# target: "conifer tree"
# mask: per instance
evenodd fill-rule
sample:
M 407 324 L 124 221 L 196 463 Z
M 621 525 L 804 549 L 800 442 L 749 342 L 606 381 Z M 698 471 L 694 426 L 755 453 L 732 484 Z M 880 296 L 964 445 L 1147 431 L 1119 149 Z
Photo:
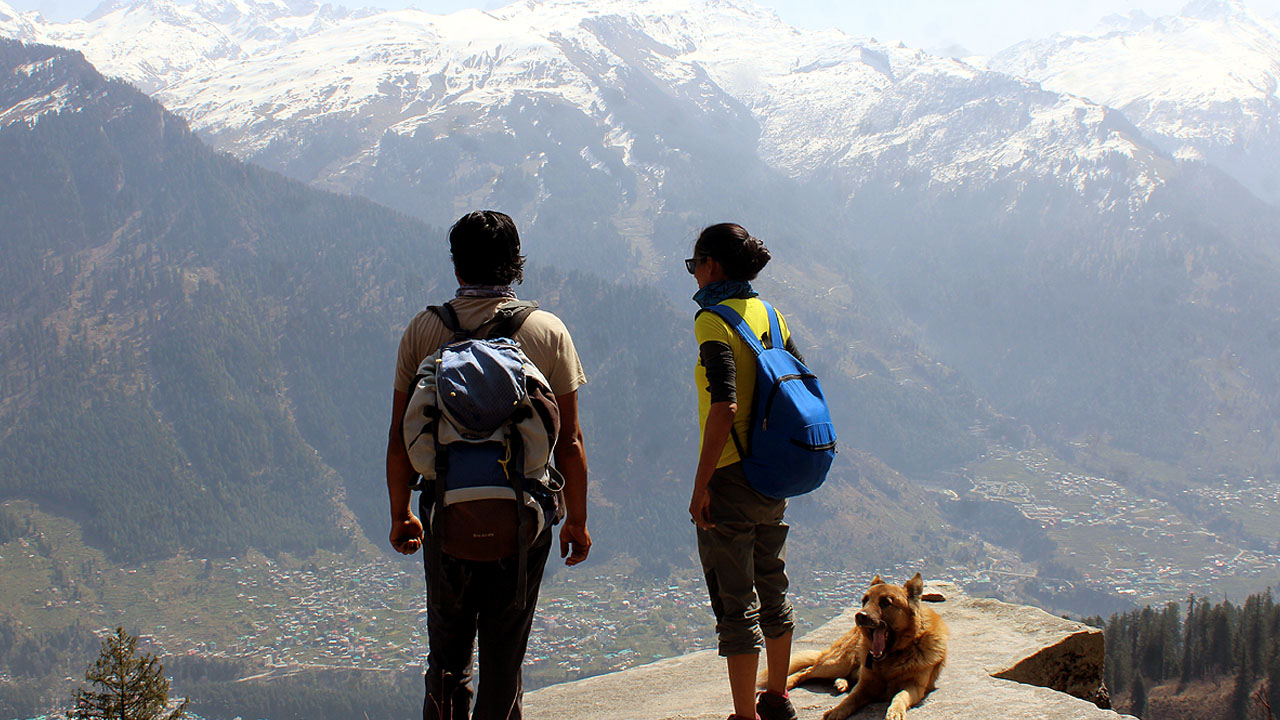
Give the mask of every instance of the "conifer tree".
M 1141 719 L 1146 713 L 1148 708 L 1148 699 L 1146 683 L 1140 672 L 1134 677 L 1133 684 L 1133 693 L 1128 713 Z
M 1235 718 L 1247 718 L 1249 714 L 1249 709 L 1252 702 L 1252 693 L 1253 679 L 1243 666 L 1236 675 L 1229 703 L 1229 716 Z
M 137 638 L 118 627 L 114 634 L 104 639 L 99 657 L 86 672 L 86 680 L 98 689 L 77 689 L 74 695 L 74 707 L 70 715 L 73 720 L 179 720 L 185 716 L 189 700 L 184 699 L 173 711 L 167 711 L 169 682 L 163 675 L 163 667 L 154 656 L 147 654 L 139 656 L 136 651 Z

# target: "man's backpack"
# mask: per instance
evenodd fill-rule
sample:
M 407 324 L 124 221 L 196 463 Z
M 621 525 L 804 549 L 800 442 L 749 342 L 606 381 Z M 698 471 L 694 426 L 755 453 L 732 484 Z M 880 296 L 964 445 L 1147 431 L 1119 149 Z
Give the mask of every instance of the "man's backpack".
M 769 318 L 771 347 L 767 348 L 738 312 L 723 304 L 704 309 L 718 315 L 740 336 L 757 358 L 757 372 L 750 431 L 745 448 L 735 429 L 732 433 L 748 481 L 755 490 L 768 497 L 783 498 L 811 492 L 824 482 L 835 455 L 836 438 L 828 407 L 817 377 L 796 358 L 780 346 L 782 335 L 776 311 L 766 301 L 764 305 Z
M 454 339 L 423 360 L 418 369 L 404 418 L 404 440 L 411 464 L 421 478 L 419 485 L 431 510 L 423 519 L 436 550 L 467 560 L 490 561 L 518 555 L 523 565 L 527 549 L 545 528 L 559 520 L 562 511 L 559 496 L 564 481 L 550 463 L 559 428 L 559 409 L 547 380 L 511 337 L 537 305 L 529 301 L 503 305 L 493 319 L 473 330 L 462 329 L 450 305 L 429 307 L 454 334 Z

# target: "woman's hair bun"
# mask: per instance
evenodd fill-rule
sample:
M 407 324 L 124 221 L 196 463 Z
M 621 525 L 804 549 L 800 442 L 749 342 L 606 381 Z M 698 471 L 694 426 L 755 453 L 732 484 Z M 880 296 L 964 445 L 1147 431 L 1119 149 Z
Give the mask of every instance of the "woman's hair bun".
M 700 234 L 695 244 L 694 255 L 700 257 L 711 257 L 721 264 L 730 279 L 752 281 L 771 259 L 771 255 L 764 243 L 750 234 L 741 226 L 735 223 L 721 223 L 706 227 Z
M 753 236 L 748 236 L 744 246 L 745 259 L 749 264 L 751 278 L 754 278 L 767 264 L 771 260 L 771 255 L 767 248 L 762 241 Z

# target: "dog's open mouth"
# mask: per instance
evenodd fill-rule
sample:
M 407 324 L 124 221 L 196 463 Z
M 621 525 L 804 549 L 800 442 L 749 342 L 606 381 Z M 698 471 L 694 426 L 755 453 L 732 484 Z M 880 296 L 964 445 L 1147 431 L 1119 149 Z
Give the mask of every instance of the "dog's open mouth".
M 877 627 L 872 631 L 870 655 L 877 660 L 881 660 L 885 656 L 887 648 L 889 644 L 889 630 L 885 627 Z

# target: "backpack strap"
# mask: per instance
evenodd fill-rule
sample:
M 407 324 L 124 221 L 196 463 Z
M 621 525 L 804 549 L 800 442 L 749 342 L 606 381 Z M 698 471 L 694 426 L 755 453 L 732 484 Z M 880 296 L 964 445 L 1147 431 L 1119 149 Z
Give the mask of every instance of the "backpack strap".
M 524 610 L 527 605 L 528 548 L 525 542 L 526 529 L 528 521 L 524 500 L 525 496 L 524 467 L 524 449 L 520 434 L 507 426 L 508 461 L 503 467 L 515 495 L 516 504 L 518 549 L 517 568 L 517 591 L 520 609 Z M 515 471 L 512 466 L 521 469 Z
M 439 306 L 430 306 L 426 309 L 436 315 L 449 331 L 454 333 L 454 341 L 476 338 L 512 337 L 522 326 L 528 315 L 538 308 L 537 301 L 516 301 L 502 306 L 496 311 L 494 316 L 474 329 L 467 330 L 462 327 L 455 310 L 449 302 Z
M 438 317 L 444 326 L 450 331 L 454 333 L 454 340 L 457 341 L 469 338 L 471 334 L 462 328 L 455 310 L 448 302 L 442 306 L 429 306 L 427 309 Z
M 700 310 L 699 314 L 705 311 L 713 313 L 722 319 L 743 341 L 747 346 L 757 357 L 763 353 L 766 348 L 754 331 L 741 315 L 732 308 L 722 304 L 718 304 Z M 769 338 L 771 347 L 776 347 L 777 340 L 781 337 L 780 324 L 776 311 L 770 304 L 762 300 L 769 317 L 770 323 Z M 737 432 L 736 427 L 731 424 L 730 435 L 740 459 L 748 458 L 749 454 Z
M 484 337 L 495 338 L 503 337 L 511 339 L 522 326 L 529 315 L 538 308 L 538 303 L 534 301 L 518 301 L 499 308 L 494 317 L 477 328 L 477 333 L 482 329 L 488 329 Z
M 769 337 L 770 348 L 785 346 L 785 340 L 783 340 L 779 317 L 775 309 L 766 301 L 761 300 L 768 315 L 770 326 L 768 339 Z
M 723 304 L 719 304 L 702 309 L 698 312 L 711 312 L 721 318 L 730 328 L 734 330 L 753 353 L 758 356 L 766 349 L 761 340 L 750 326 L 737 311 Z M 768 302 L 761 300 L 768 315 L 770 327 L 768 336 L 771 347 L 779 347 L 778 342 L 781 337 L 780 322 L 776 311 Z

